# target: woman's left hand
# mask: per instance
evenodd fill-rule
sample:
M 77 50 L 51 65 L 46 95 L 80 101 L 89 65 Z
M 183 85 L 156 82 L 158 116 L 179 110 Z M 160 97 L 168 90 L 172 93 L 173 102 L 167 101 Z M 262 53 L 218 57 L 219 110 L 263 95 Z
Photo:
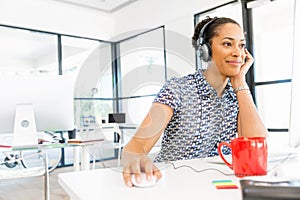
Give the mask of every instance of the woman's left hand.
M 246 85 L 246 80 L 245 76 L 248 71 L 252 65 L 254 61 L 254 59 L 247 49 L 245 49 L 245 61 L 243 65 L 241 66 L 239 74 L 235 75 L 237 76 L 230 77 L 230 80 L 232 84 L 233 88 L 235 88 Z

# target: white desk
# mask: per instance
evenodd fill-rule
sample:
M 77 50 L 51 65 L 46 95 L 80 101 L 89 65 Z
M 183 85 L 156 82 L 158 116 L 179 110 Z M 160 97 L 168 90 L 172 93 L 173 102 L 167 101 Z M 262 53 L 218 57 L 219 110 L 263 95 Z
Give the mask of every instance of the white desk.
M 125 186 L 122 177 L 122 168 L 110 168 L 87 171 L 73 172 L 59 174 L 58 179 L 59 183 L 69 195 L 72 200 L 110 199 L 124 199 L 137 200 L 170 199 L 174 200 L 181 199 L 201 198 L 201 196 L 208 197 L 212 200 L 215 199 L 223 199 L 238 200 L 242 199 L 241 189 L 226 189 L 220 190 L 216 189 L 212 182 L 213 180 L 226 179 L 232 180 L 236 185 L 240 186 L 239 179 L 235 177 L 227 166 L 219 164 L 209 164 L 203 159 L 195 159 L 197 160 L 182 161 L 176 162 L 176 166 L 185 165 L 193 166 L 195 169 L 200 170 L 211 168 L 215 168 L 231 175 L 227 176 L 217 171 L 211 170 L 197 173 L 186 167 L 174 170 L 172 166 L 169 164 L 164 167 L 160 166 L 163 174 L 163 178 L 157 182 L 155 186 L 147 188 L 129 188 Z
M 174 200 L 191 199 L 204 197 L 211 200 L 218 199 L 242 200 L 242 194 L 240 186 L 239 178 L 235 177 L 232 170 L 224 164 L 213 164 L 207 161 L 211 159 L 193 159 L 195 160 L 180 161 L 174 162 L 176 167 L 184 165 L 192 167 L 198 171 L 205 170 L 198 173 L 187 167 L 175 169 L 171 164 L 163 164 L 158 166 L 161 170 L 163 174 L 162 179 L 158 181 L 155 186 L 146 188 L 127 188 L 122 180 L 122 168 L 110 168 L 76 172 L 63 173 L 58 175 L 58 182 L 68 194 L 72 200 L 110 199 L 150 200 L 157 199 L 170 199 Z M 268 166 L 269 171 L 267 176 L 274 176 L 276 171 L 278 177 L 285 177 L 300 178 L 300 174 L 299 170 L 300 164 L 300 149 L 298 149 L 298 158 L 286 159 L 270 162 Z M 214 180 L 232 180 L 238 187 L 238 189 L 216 189 L 212 181 Z

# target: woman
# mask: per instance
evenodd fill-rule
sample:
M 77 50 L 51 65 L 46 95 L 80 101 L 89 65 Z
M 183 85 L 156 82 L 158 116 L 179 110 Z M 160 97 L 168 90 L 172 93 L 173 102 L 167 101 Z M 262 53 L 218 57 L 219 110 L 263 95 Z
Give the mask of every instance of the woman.
M 162 145 L 161 149 L 155 160 L 157 162 L 199 158 L 217 155 L 217 146 L 221 141 L 225 141 L 229 142 L 232 138 L 239 136 L 247 137 L 256 136 L 262 136 L 266 137 L 267 132 L 258 114 L 247 85 L 245 77 L 248 70 L 253 63 L 253 58 L 249 52 L 245 49 L 245 37 L 239 24 L 235 21 L 229 18 L 213 18 L 207 17 L 196 26 L 193 38 L 193 45 L 201 51 L 201 57 L 208 65 L 206 70 L 199 70 L 192 74 L 179 78 L 173 78 L 168 81 L 157 95 L 149 112 L 134 136 L 124 148 L 122 157 L 123 169 L 123 179 L 128 187 L 132 187 L 131 174 L 135 174 L 138 182 L 141 179 L 140 172 L 145 172 L 149 180 L 153 174 L 158 180 L 161 176 L 161 173 L 147 155 L 163 133 Z

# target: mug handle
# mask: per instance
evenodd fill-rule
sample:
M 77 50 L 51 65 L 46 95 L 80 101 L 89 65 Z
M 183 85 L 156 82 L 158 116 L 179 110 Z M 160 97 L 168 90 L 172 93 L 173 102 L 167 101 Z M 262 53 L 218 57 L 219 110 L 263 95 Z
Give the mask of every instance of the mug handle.
M 229 143 L 225 142 L 222 142 L 218 144 L 218 152 L 221 158 L 225 163 L 227 166 L 233 170 L 233 164 L 228 162 L 224 157 L 221 148 L 222 150 L 222 146 L 226 146 L 231 149 L 231 145 Z

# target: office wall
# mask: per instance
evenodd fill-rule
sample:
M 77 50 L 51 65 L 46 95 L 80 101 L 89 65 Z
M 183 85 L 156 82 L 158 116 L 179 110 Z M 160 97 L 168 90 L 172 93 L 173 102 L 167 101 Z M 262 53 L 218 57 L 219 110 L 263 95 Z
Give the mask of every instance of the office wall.
M 0 0 L 0 24 L 4 24 L 29 28 L 60 33 L 101 39 L 104 40 L 114 40 L 117 38 L 123 38 L 139 31 L 164 25 L 166 30 L 167 65 L 175 71 L 180 71 L 180 74 L 186 74 L 194 71 L 195 59 L 194 50 L 191 45 L 191 38 L 194 28 L 193 20 L 195 14 L 225 3 L 230 2 L 230 0 L 216 0 L 212 1 L 200 0 L 191 0 L 187 1 L 181 0 L 139 0 L 120 10 L 110 14 L 91 9 L 68 4 L 53 0 Z
M 181 72 L 178 74 L 182 75 L 194 72 L 195 68 L 195 52 L 191 44 L 191 40 L 194 30 L 194 15 L 198 13 L 231 1 L 227 0 L 216 0 L 212 1 L 202 0 L 191 0 L 187 1 L 181 0 L 140 0 L 136 2 L 114 13 L 113 12 L 114 30 L 114 40 L 125 38 L 150 28 L 158 27 L 164 25 L 166 32 L 166 53 L 167 67 L 173 70 L 167 70 L 168 76 L 169 77 L 173 75 L 168 72 L 172 71 Z
M 193 18 L 194 14 L 204 11 L 208 9 L 225 3 L 230 2 L 230 0 L 216 0 L 212 1 L 202 0 L 190 0 L 186 1 L 182 0 L 140 0 L 136 2 L 114 13 L 113 12 L 114 26 L 114 35 L 120 34 L 126 32 L 138 29 L 142 29 L 155 27 L 165 25 L 168 30 L 173 30 L 190 37 L 193 31 Z
M 131 32 L 138 29 L 152 28 L 158 26 L 165 25 L 166 29 L 182 34 L 186 36 L 190 37 L 193 32 L 193 15 L 197 13 L 230 1 L 231 0 L 216 0 L 212 1 L 200 0 L 191 0 L 187 1 L 181 0 L 139 0 L 122 9 L 111 14 L 91 9 L 63 3 L 53 0 L 0 0 L 0 23 L 10 25 L 61 33 L 96 38 L 105 40 L 109 40 L 119 35 L 129 31 Z
M 113 34 L 113 19 L 110 14 L 105 13 L 90 9 L 84 8 L 55 1 L 56 0 L 0 0 L 0 24 L 4 24 L 29 28 L 60 33 L 95 38 L 104 40 L 108 40 Z

